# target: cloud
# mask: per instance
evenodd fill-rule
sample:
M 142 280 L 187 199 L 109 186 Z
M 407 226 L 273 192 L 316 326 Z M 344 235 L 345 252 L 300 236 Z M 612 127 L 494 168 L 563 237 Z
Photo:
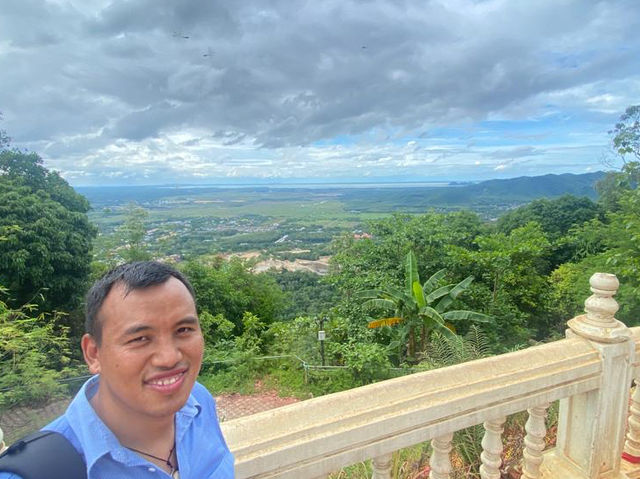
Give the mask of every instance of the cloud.
M 252 163 L 235 167 L 257 175 L 282 176 L 299 164 L 309 165 L 319 152 L 333 159 L 334 174 L 348 174 L 352 167 L 380 169 L 380 161 L 410 176 L 418 167 L 439 173 L 447 166 L 474 164 L 478 150 L 487 153 L 489 160 L 529 157 L 543 158 L 550 146 L 567 143 L 570 133 L 582 132 L 592 139 L 571 137 L 574 145 L 606 142 L 606 132 L 620 113 L 640 96 L 639 36 L 640 14 L 625 0 L 602 2 L 524 2 L 455 0 L 446 2 L 333 0 L 296 3 L 277 1 L 212 2 L 208 0 L 8 1 L 0 18 L 0 104 L 5 128 L 20 146 L 38 148 L 50 164 L 66 165 L 70 157 L 98 174 L 103 155 L 126 150 L 128 156 L 112 160 L 124 171 L 146 154 L 163 172 L 164 151 L 176 162 L 205 163 L 221 149 L 232 158 L 268 158 L 273 164 Z M 336 142 L 352 143 L 360 153 L 345 157 L 330 148 Z M 190 136 L 185 145 L 171 141 L 177 134 Z M 504 128 L 498 123 L 526 125 L 526 129 Z M 76 175 L 79 170 L 71 165 L 62 174 Z M 488 170 L 497 166 L 487 160 Z

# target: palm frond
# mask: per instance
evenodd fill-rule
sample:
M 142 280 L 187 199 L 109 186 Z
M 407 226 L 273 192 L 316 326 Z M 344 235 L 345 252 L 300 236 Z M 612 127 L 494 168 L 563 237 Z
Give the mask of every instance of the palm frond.
M 423 287 L 423 291 L 426 293 L 431 292 L 436 286 L 440 280 L 444 277 L 446 273 L 446 269 L 441 269 L 435 273 L 424 283 Z
M 379 289 L 371 289 L 369 290 L 364 290 L 358 291 L 354 293 L 354 298 L 359 299 L 371 299 L 380 297 L 381 294 L 383 290 Z
M 407 255 L 405 259 L 405 283 L 407 291 L 411 291 L 415 282 L 419 280 L 417 265 L 417 260 L 415 254 L 411 249 Z
M 368 328 L 372 329 L 384 326 L 391 326 L 398 323 L 402 321 L 402 318 L 398 317 L 387 317 L 389 318 L 384 318 L 368 322 Z
M 486 357 L 491 354 L 491 349 L 489 341 L 486 335 L 485 335 L 476 324 L 470 326 L 469 330 L 464 338 L 467 356 L 473 359 L 478 359 Z
M 492 317 L 484 314 L 472 311 L 464 310 L 457 310 L 455 311 L 449 311 L 442 314 L 442 318 L 448 321 L 455 321 L 466 320 L 485 323 L 491 322 Z
M 448 336 L 456 336 L 455 328 L 447 324 L 444 317 L 440 313 L 434 309 L 428 306 L 426 306 L 420 310 L 420 314 L 427 329 L 432 330 L 438 331 L 442 334 Z M 425 317 L 432 321 L 425 321 Z
M 474 279 L 473 276 L 469 276 L 454 286 L 452 288 L 448 295 L 444 296 L 439 302 L 436 306 L 436 310 L 442 313 L 444 311 L 445 311 L 460 294 L 465 291 Z
M 419 281 L 415 281 L 412 285 L 412 289 L 413 297 L 420 308 L 424 307 L 427 303 L 427 300 L 425 299 L 423 291 Z
M 458 295 L 467 289 L 472 282 L 473 282 L 474 278 L 473 276 L 469 276 L 460 282 L 451 290 L 450 295 L 453 299 L 456 299 Z
M 378 308 L 387 310 L 395 308 L 396 304 L 393 300 L 378 298 L 374 298 L 366 301 L 361 306 L 367 310 Z
M 448 295 L 454 286 L 452 283 L 451 285 L 447 285 L 439 288 L 433 291 L 427 295 L 426 300 L 429 304 L 442 297 Z

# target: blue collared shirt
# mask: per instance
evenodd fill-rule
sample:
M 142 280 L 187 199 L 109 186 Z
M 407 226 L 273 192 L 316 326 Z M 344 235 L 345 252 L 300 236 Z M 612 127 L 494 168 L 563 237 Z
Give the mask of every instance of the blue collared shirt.
M 122 446 L 118 440 L 98 416 L 88 400 L 97 392 L 99 376 L 94 376 L 86 382 L 73 400 L 64 414 L 42 429 L 60 432 L 83 456 L 87 465 L 88 479 L 165 479 L 170 476 L 164 471 L 134 452 Z M 234 459 L 223 438 L 215 411 L 215 401 L 207 390 L 196 382 L 186 403 L 176 414 L 175 419 L 176 449 L 181 479 L 234 479 Z M 21 479 L 16 474 L 0 472 L 0 479 Z

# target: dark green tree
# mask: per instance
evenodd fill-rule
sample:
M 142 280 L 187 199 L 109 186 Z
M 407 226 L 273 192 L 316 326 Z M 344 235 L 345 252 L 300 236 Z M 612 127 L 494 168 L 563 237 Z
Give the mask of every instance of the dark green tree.
M 508 234 L 500 233 L 479 236 L 476 240 L 476 249 L 452 248 L 453 269 L 456 273 L 472 274 L 476 279 L 469 293 L 471 306 L 501 319 L 500 328 L 486 328 L 484 331 L 493 343 L 503 348 L 509 348 L 531 338 L 534 331 L 541 338 L 546 337 L 547 326 L 546 321 L 548 284 L 547 280 L 549 241 L 538 223 L 531 222 L 524 226 L 515 229 Z
M 226 261 L 218 257 L 207 262 L 201 258 L 182 265 L 182 269 L 189 278 L 195 289 L 200 314 L 205 311 L 213 315 L 222 314 L 224 318 L 234 324 L 234 335 L 240 335 L 244 330 L 243 316 L 245 312 L 249 312 L 257 316 L 267 325 L 271 323 L 278 317 L 284 306 L 284 294 L 271 275 L 265 274 L 252 274 L 240 260 Z
M 539 199 L 505 214 L 498 219 L 497 226 L 498 232 L 508 235 L 514 230 L 522 227 L 531 222 L 539 224 L 549 241 L 551 246 L 548 250 L 547 267 L 543 272 L 547 274 L 561 264 L 572 259 L 576 253 L 573 243 L 563 240 L 569 231 L 574 228 L 594 219 L 602 219 L 604 215 L 602 208 L 588 198 L 565 195 L 554 199 Z
M 91 261 L 91 243 L 97 231 L 87 218 L 89 203 L 84 197 L 76 193 L 58 173 L 47 170 L 42 164 L 42 160 L 37 154 L 4 149 L 0 154 L 0 236 L 5 237 L 0 243 L 0 281 L 8 290 L 8 304 L 13 307 L 36 302 L 42 310 L 70 310 L 78 306 L 85 289 Z

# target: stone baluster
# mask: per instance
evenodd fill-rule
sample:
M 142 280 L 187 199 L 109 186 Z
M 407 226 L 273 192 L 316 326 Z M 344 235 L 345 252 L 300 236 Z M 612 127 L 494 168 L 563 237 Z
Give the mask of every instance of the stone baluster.
M 429 479 L 449 479 L 452 468 L 449 455 L 452 448 L 453 433 L 432 439 L 432 447 L 433 451 L 430 460 L 430 472 Z
M 481 455 L 481 460 L 480 473 L 481 479 L 501 479 L 500 468 L 502 461 L 501 455 L 503 450 L 502 437 L 504 421 L 507 419 L 503 417 L 498 419 L 484 422 L 485 433 L 481 443 L 483 448 Z
M 628 427 L 624 449 L 622 457 L 629 462 L 636 464 L 640 462 L 640 379 L 634 380 L 635 388 L 631 400 L 630 412 L 628 420 Z
M 545 423 L 547 409 L 550 404 L 546 403 L 543 405 L 528 409 L 529 416 L 525 426 L 526 435 L 524 440 L 523 463 L 522 479 L 538 479 L 540 474 L 540 467 L 543 460 L 542 453 L 545 447 L 546 424 Z
M 393 454 L 389 453 L 373 458 L 373 474 L 372 479 L 391 479 L 392 455 Z
M 615 275 L 596 272 L 590 279 L 592 295 L 585 302 L 585 314 L 568 321 L 567 338 L 583 337 L 597 353 L 600 360 L 599 388 L 560 400 L 557 441 L 557 447 L 545 453 L 540 478 L 558 478 L 558 471 L 563 471 L 563 478 L 589 479 L 601 477 L 620 478 L 622 452 L 624 444 L 628 407 L 629 386 L 632 378 L 632 365 L 635 359 L 635 346 L 629 329 L 614 317 L 619 307 L 613 296 L 617 293 L 619 283 Z

